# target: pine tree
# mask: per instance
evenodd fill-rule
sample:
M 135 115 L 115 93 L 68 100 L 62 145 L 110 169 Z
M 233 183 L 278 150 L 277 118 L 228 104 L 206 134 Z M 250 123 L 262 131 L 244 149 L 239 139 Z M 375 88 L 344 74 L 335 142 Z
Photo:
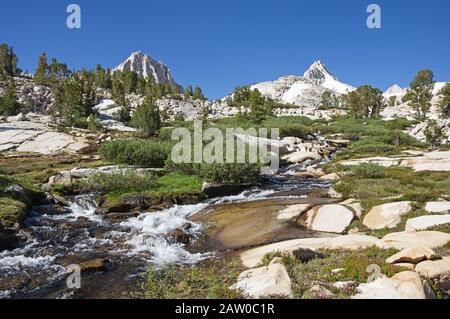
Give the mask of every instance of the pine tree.
M 118 105 L 123 106 L 126 104 L 126 96 L 124 87 L 121 81 L 118 80 L 114 80 L 112 84 L 112 98 Z
M 107 88 L 105 87 L 106 79 L 106 73 L 105 71 L 100 64 L 97 64 L 96 69 L 95 75 L 95 79 L 97 87 L 102 88 Z
M 67 125 L 72 125 L 76 120 L 80 118 L 84 120 L 91 115 L 95 115 L 94 107 L 97 99 L 96 92 L 95 79 L 93 74 L 85 70 L 72 74 L 70 79 L 65 82 L 64 86 L 62 114 Z
M 66 64 L 60 63 L 54 58 L 52 58 L 51 61 L 50 65 L 48 67 L 48 75 L 47 84 L 53 85 L 58 82 L 68 78 L 70 73 Z
M 194 94 L 193 89 L 191 85 L 188 85 L 185 90 L 184 94 L 184 98 L 187 99 L 191 98 L 193 95 Z
M 138 79 L 137 74 L 131 71 L 127 71 L 123 73 L 122 74 L 122 83 L 126 93 L 129 94 L 134 93 L 136 90 L 137 81 Z
M 6 44 L 0 44 L 0 80 L 5 80 L 9 77 L 19 76 L 21 70 L 17 68 L 18 63 L 18 58 L 14 52 L 12 47 L 10 47 Z
M 447 84 L 443 87 L 439 93 L 440 97 L 440 101 L 439 104 L 442 114 L 446 117 L 450 117 L 450 83 L 445 83 Z
M 194 100 L 205 100 L 205 98 L 201 88 L 198 86 L 196 86 L 194 90 L 193 97 Z
M 19 112 L 20 105 L 17 100 L 15 96 L 15 83 L 13 79 L 11 79 L 8 86 L 4 96 L 0 98 L 0 115 L 6 116 L 10 116 L 15 115 Z
M 137 129 L 141 132 L 144 137 L 150 137 L 156 134 L 161 127 L 161 117 L 159 109 L 155 102 L 154 98 L 150 95 L 147 95 L 144 100 L 142 104 L 137 108 L 131 120 L 131 125 Z
M 356 90 L 346 94 L 344 98 L 346 106 L 348 107 L 350 115 L 358 119 L 367 119 L 369 118 L 374 119 L 379 118 L 381 110 L 384 106 L 383 98 L 381 90 L 372 87 L 368 85 L 363 86 L 359 86 Z
M 433 150 L 443 142 L 443 140 L 447 139 L 447 137 L 444 132 L 443 127 L 438 125 L 438 123 L 434 120 L 430 120 L 427 125 L 424 131 L 424 134 L 426 138 L 427 142 L 429 142 L 432 147 Z
M 39 85 L 46 85 L 47 83 L 47 74 L 48 66 L 47 59 L 47 55 L 44 51 L 40 56 L 38 60 L 38 64 L 35 73 L 35 83 Z
M 248 103 L 248 113 L 247 115 L 248 119 L 254 123 L 258 124 L 268 117 L 272 115 L 272 110 L 269 104 L 266 103 L 266 101 L 260 92 L 260 91 L 255 89 L 251 91 Z
M 337 103 L 335 95 L 330 91 L 326 91 L 321 95 L 320 109 L 327 110 L 335 107 Z
M 411 105 L 414 109 L 416 113 L 417 118 L 421 120 L 425 120 L 429 111 L 431 107 L 432 91 L 434 85 L 433 72 L 430 70 L 420 70 L 416 75 L 414 79 L 411 83 L 410 88 L 404 98 L 404 101 L 409 101 Z

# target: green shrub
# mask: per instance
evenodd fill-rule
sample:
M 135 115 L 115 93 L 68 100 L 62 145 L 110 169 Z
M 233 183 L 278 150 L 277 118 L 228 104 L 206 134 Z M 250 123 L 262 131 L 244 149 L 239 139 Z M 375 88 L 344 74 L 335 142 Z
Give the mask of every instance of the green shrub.
M 210 164 L 204 163 L 200 164 L 180 163 L 175 163 L 171 161 L 166 162 L 166 169 L 173 172 L 181 172 L 188 175 L 196 175 L 208 182 L 235 184 L 254 183 L 259 182 L 261 165 L 259 164 L 243 163 L 242 164 L 236 163 L 218 163 Z
M 134 165 L 146 167 L 155 167 L 159 168 L 163 167 L 171 152 L 171 144 L 167 142 L 156 141 L 152 140 L 119 140 L 115 141 L 111 141 L 104 144 L 100 147 L 99 152 L 105 159 L 112 161 L 116 163 Z
M 134 172 L 125 172 L 121 173 L 97 173 L 90 176 L 86 179 L 81 181 L 80 185 L 83 191 L 106 193 L 117 191 L 123 192 L 134 191 L 142 191 L 156 186 L 156 180 L 155 175 L 150 173 L 138 174 Z
M 389 154 L 393 153 L 394 149 L 395 149 L 393 145 L 390 145 L 384 142 L 379 141 L 379 139 L 375 138 L 364 138 L 350 145 L 348 151 L 352 154 L 356 155 L 357 154 L 375 154 L 373 153 L 380 154 Z
M 352 166 L 351 168 L 351 172 L 352 176 L 359 178 L 375 179 L 379 178 L 383 178 L 386 176 L 385 171 L 385 170 L 382 166 L 372 163 L 363 163 L 361 164 L 356 166 Z
M 213 299 L 233 299 L 242 298 L 240 292 L 229 289 L 231 285 L 235 284 L 241 270 L 234 262 L 219 261 L 214 261 L 214 264 L 209 266 L 198 266 L 194 268 L 190 267 L 172 265 L 165 268 L 157 270 L 151 267 L 147 270 L 145 282 L 141 286 L 143 293 L 145 299 L 184 299 L 188 298 L 197 299 L 197 298 L 204 299 L 208 298 Z

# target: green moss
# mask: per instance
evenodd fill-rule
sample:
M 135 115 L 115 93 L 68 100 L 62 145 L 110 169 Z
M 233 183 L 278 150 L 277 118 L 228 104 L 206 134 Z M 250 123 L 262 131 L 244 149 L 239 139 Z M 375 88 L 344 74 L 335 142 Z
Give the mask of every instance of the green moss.
M 5 227 L 13 227 L 16 223 L 21 225 L 27 216 L 28 208 L 26 204 L 17 200 L 9 198 L 0 198 L 0 228 Z
M 110 203 L 119 203 L 124 196 L 135 195 L 141 195 L 151 197 L 159 196 L 166 197 L 177 196 L 185 194 L 200 194 L 202 187 L 202 180 L 196 176 L 182 174 L 180 173 L 171 173 L 166 175 L 165 175 L 158 178 L 155 185 L 147 189 L 143 189 L 137 192 L 135 191 L 117 191 L 109 192 L 106 197 Z
M 143 293 L 143 297 L 147 299 L 231 299 L 242 298 L 242 295 L 237 291 L 230 290 L 229 287 L 237 282 L 237 278 L 242 270 L 235 261 L 214 260 L 202 265 L 198 265 L 194 268 L 183 266 L 169 266 L 163 269 L 157 270 L 151 267 L 145 275 L 145 280 L 141 286 Z

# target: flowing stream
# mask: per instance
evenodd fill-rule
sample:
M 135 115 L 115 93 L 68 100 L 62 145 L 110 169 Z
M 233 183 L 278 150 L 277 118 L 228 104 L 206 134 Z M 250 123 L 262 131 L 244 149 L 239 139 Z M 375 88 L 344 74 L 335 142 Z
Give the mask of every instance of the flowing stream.
M 216 198 L 194 205 L 175 206 L 161 211 L 144 213 L 137 217 L 118 222 L 109 221 L 96 214 L 96 204 L 88 194 L 72 198 L 68 214 L 50 215 L 50 206 L 35 207 L 23 230 L 28 240 L 19 248 L 12 251 L 4 251 L 0 253 L 0 298 L 107 298 L 129 298 L 129 291 L 136 291 L 143 274 L 149 265 L 161 267 L 167 264 L 179 264 L 194 265 L 203 260 L 214 257 L 216 252 L 207 247 L 190 250 L 188 246 L 168 240 L 166 235 L 190 222 L 190 228 L 186 231 L 194 241 L 200 238 L 204 230 L 205 226 L 199 222 L 192 221 L 191 217 L 200 212 L 211 209 L 218 205 L 238 205 L 245 203 L 251 207 L 253 202 L 271 199 L 280 201 L 304 198 L 309 189 L 329 188 L 330 183 L 318 180 L 298 180 L 286 174 L 267 179 L 263 186 L 246 191 L 238 195 Z M 87 274 L 82 276 L 82 287 L 74 296 L 74 291 L 66 287 L 67 266 L 80 263 L 96 258 L 108 259 L 112 261 L 108 266 L 108 271 Z

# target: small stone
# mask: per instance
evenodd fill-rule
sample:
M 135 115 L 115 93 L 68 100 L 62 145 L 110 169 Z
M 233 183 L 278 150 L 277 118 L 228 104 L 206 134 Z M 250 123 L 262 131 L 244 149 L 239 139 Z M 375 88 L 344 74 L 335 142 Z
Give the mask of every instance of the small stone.
M 309 290 L 313 297 L 319 299 L 329 299 L 333 297 L 333 293 L 329 290 L 321 285 L 313 285 Z
M 299 249 L 293 251 L 292 253 L 295 258 L 304 263 L 306 263 L 313 259 L 321 259 L 325 258 L 325 255 L 321 253 L 316 252 L 310 249 L 303 248 L 299 248 Z

